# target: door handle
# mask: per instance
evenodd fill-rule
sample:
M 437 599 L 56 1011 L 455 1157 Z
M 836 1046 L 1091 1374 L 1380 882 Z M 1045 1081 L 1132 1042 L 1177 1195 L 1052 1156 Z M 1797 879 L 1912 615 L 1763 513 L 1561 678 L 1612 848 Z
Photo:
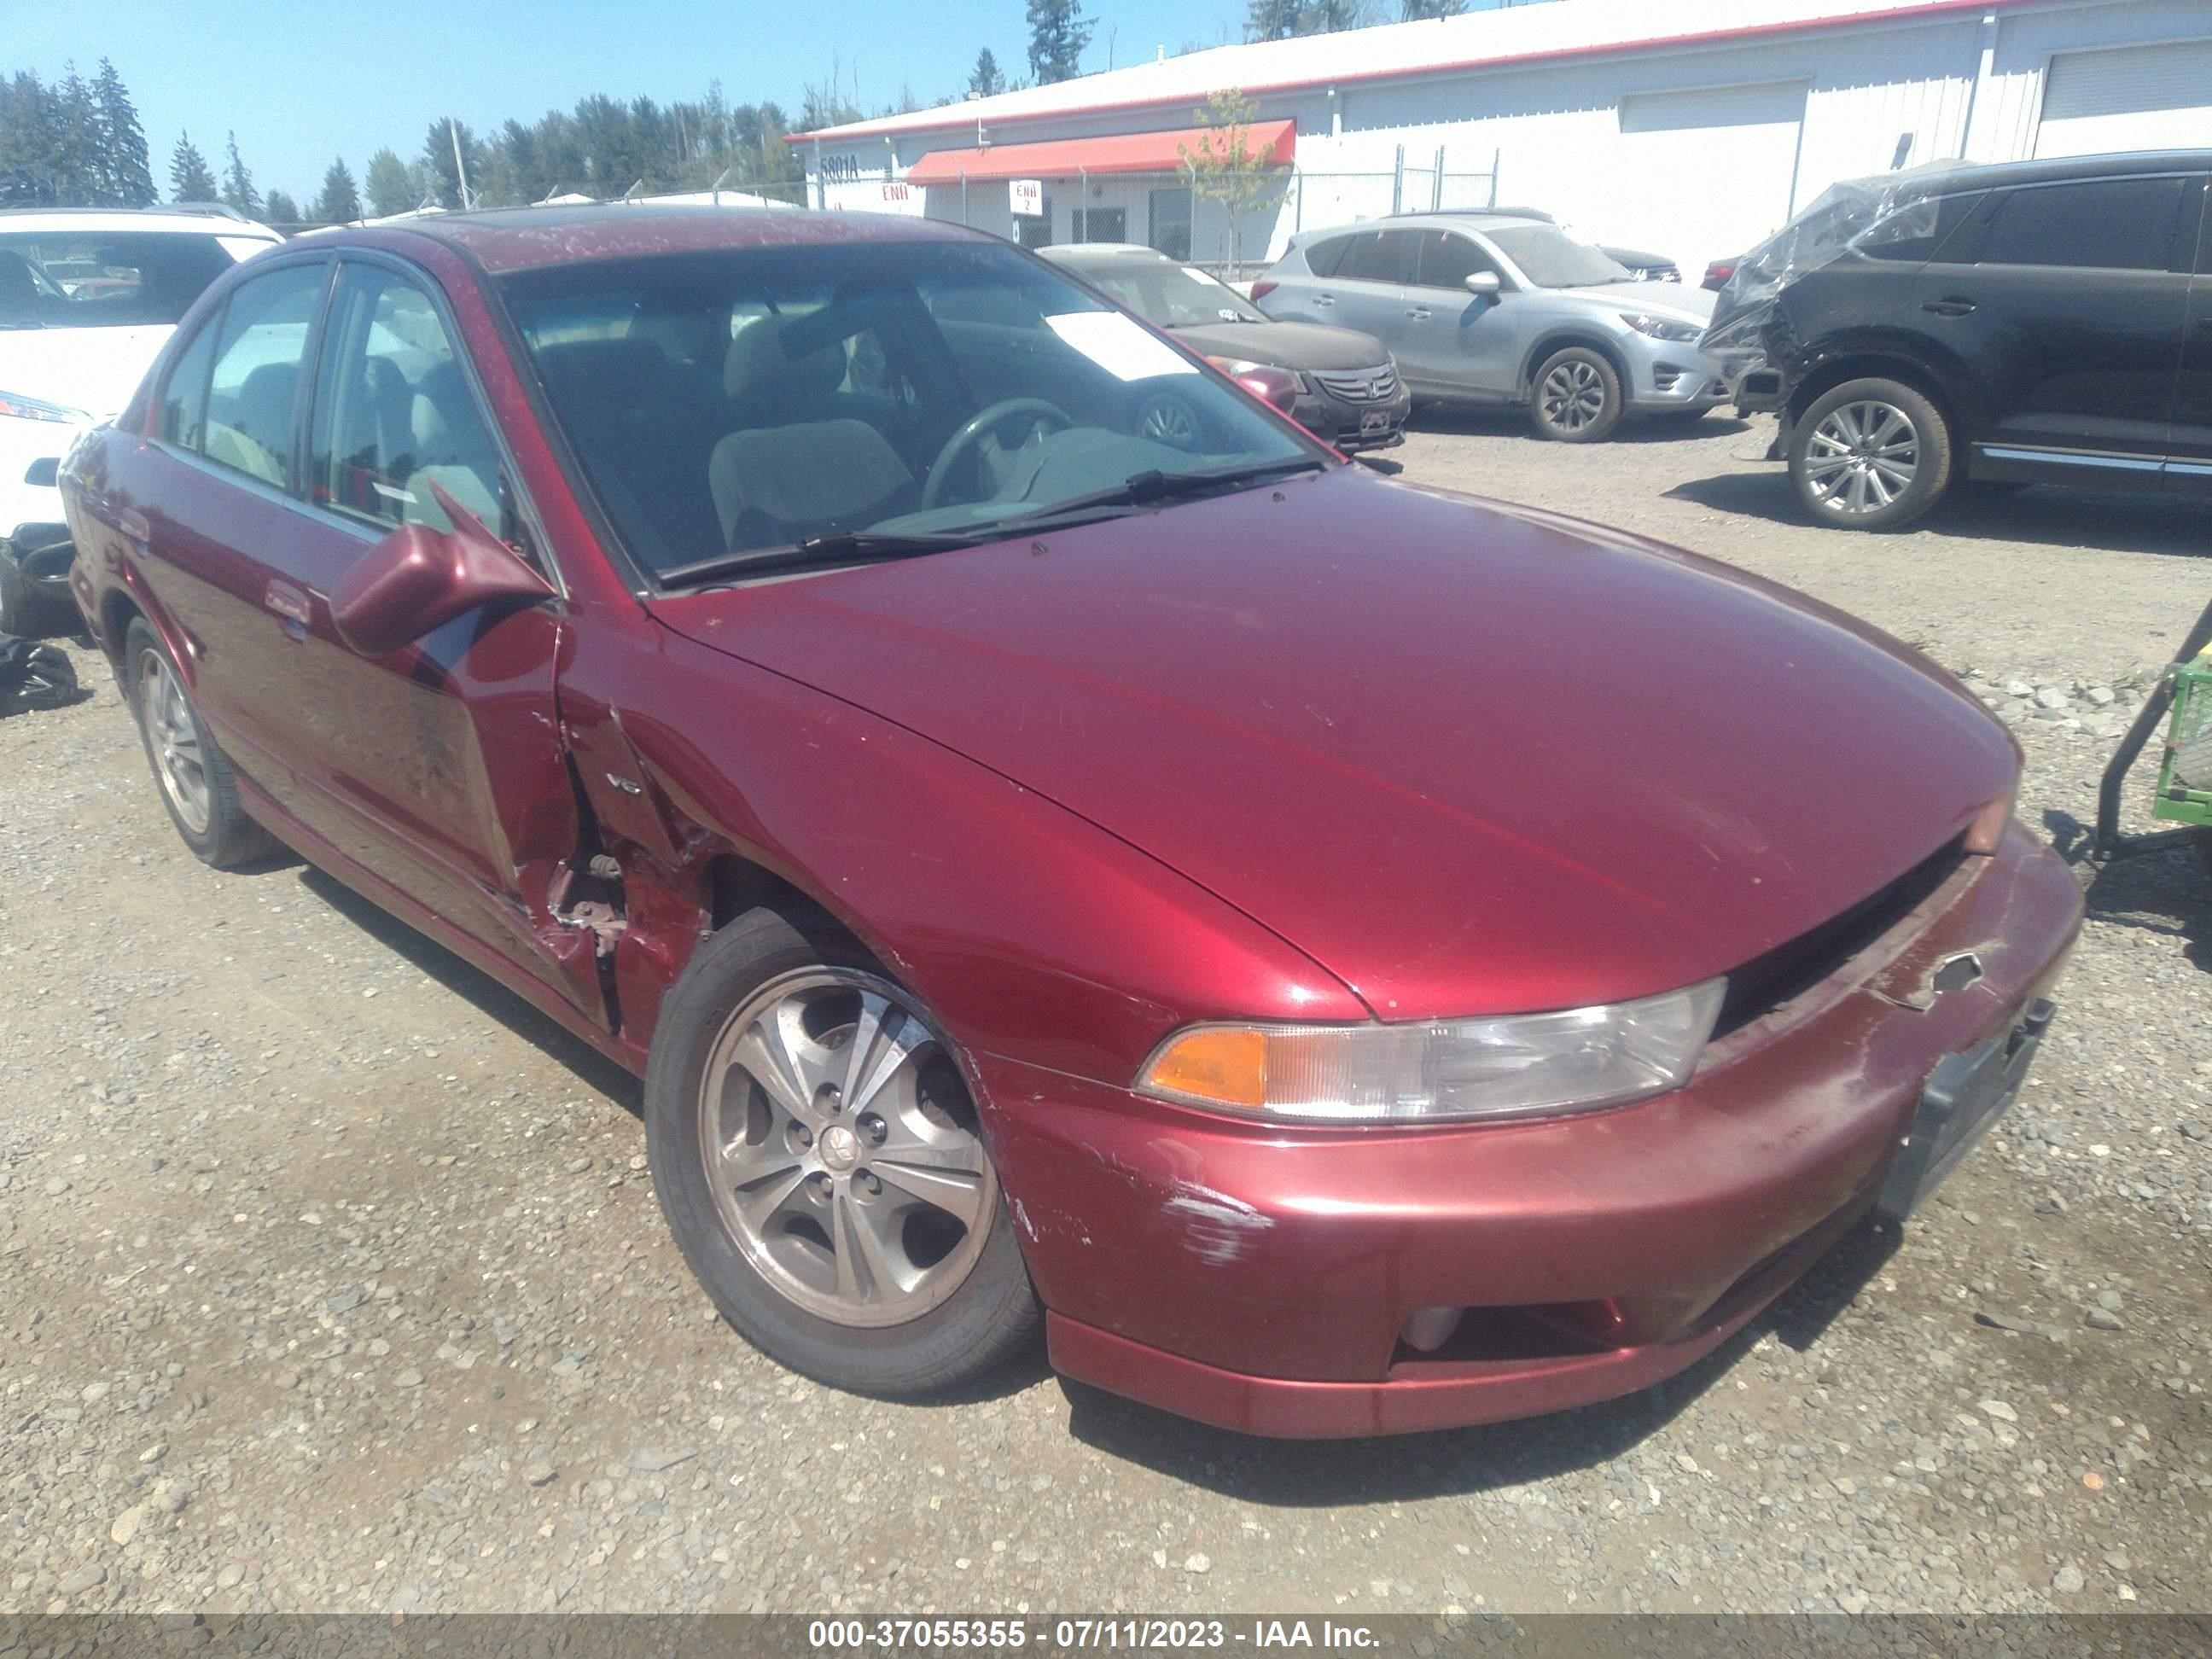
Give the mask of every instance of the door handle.
M 1333 295 L 1323 293 L 1316 295 L 1315 302 L 1317 306 L 1325 307 L 1332 306 L 1334 302 Z
M 1416 307 L 1407 309 L 1407 314 L 1409 319 L 1426 319 L 1431 316 L 1431 313 L 1428 308 Z
M 1960 317 L 1972 313 L 1977 308 L 1974 302 L 1960 296 L 1948 296 L 1943 299 L 1924 302 L 1923 307 L 1924 311 L 1945 317 Z

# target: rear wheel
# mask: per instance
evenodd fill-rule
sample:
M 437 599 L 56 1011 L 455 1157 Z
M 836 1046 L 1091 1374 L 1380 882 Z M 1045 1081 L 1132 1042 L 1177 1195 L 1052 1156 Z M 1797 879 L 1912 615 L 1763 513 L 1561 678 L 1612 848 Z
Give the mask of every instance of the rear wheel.
M 1940 498 L 1950 482 L 1954 449 L 1948 422 L 1927 396 L 1899 381 L 1871 378 L 1844 382 L 1818 398 L 1795 424 L 1788 453 L 1790 475 L 1801 501 L 1817 522 L 1841 528 L 1876 531 L 1900 528 L 1920 517 Z
M 171 658 L 155 631 L 141 618 L 132 621 L 125 635 L 125 684 L 165 806 L 185 843 L 203 861 L 216 868 L 231 868 L 258 861 L 280 850 L 274 838 L 243 811 L 231 765 L 200 720 Z
M 1564 349 L 1546 360 L 1536 371 L 1531 391 L 1531 411 L 1536 430 L 1543 437 L 1563 442 L 1595 442 L 1608 437 L 1620 421 L 1625 405 L 1620 376 L 1610 362 L 1599 352 L 1582 346 Z
M 755 1345 L 783 1364 L 837 1387 L 888 1396 L 927 1394 L 967 1382 L 996 1367 L 1030 1335 L 1039 1314 L 972 1097 L 956 1058 L 926 1010 L 864 952 L 820 919 L 757 909 L 704 943 L 661 1009 L 647 1070 L 645 1114 L 654 1185 L 678 1245 L 720 1312 Z

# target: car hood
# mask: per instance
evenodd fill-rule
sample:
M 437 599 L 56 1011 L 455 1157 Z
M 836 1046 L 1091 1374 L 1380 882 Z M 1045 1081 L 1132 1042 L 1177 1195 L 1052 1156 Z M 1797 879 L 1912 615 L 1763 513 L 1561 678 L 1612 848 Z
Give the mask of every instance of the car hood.
M 1350 330 L 1299 322 L 1227 323 L 1180 326 L 1170 331 L 1179 341 L 1204 354 L 1293 369 L 1329 371 L 1376 368 L 1391 361 L 1388 349 L 1372 336 Z
M 1389 1020 L 1571 1006 L 1658 993 L 1729 970 L 1867 897 L 1944 845 L 2016 775 L 2010 736 L 1971 696 L 1906 647 L 1802 596 L 1696 556 L 1547 514 L 1424 491 L 1350 469 L 1017 542 L 653 602 L 655 617 L 688 636 L 875 712 L 1046 796 L 1160 860 L 1304 950 Z
M 171 324 L 59 329 L 0 330 L 0 389 L 83 410 L 99 419 L 111 418 L 126 405 L 147 369 L 174 330 Z
M 1620 312 L 1642 313 L 1677 320 L 1702 329 L 1709 321 L 1717 296 L 1710 291 L 1678 283 L 1639 282 L 1613 283 L 1597 287 L 1550 290 L 1552 297 L 1590 302 Z

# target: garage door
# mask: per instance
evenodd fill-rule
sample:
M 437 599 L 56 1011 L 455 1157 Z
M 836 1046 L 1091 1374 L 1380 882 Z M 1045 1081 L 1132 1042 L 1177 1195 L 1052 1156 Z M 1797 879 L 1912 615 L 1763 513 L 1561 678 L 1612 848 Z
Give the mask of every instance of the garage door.
M 1674 255 L 1688 277 L 1713 258 L 1738 252 L 1787 220 L 1806 99 L 1804 84 L 1791 82 L 1629 95 L 1619 104 L 1620 161 L 1612 223 L 1577 223 L 1576 228 L 1594 239 Z
M 2050 64 L 2036 145 L 2038 156 L 2058 157 L 2118 151 L 2202 147 L 2212 143 L 2212 40 L 2154 46 L 2086 51 L 2056 55 Z

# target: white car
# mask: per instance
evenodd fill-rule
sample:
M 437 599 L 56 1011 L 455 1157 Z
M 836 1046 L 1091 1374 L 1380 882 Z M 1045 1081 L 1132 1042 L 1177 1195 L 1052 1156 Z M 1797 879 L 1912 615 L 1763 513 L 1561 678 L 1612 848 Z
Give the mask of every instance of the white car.
M 79 210 L 33 209 L 0 211 L 0 633 L 35 635 L 78 626 L 66 583 L 72 550 L 55 483 L 60 462 L 79 433 L 120 412 L 184 313 L 228 266 L 283 240 L 278 233 L 222 210 Z

